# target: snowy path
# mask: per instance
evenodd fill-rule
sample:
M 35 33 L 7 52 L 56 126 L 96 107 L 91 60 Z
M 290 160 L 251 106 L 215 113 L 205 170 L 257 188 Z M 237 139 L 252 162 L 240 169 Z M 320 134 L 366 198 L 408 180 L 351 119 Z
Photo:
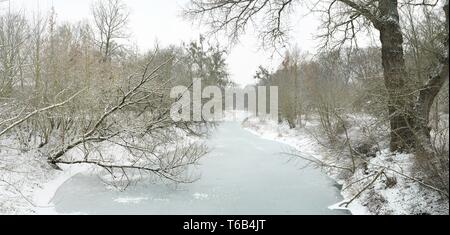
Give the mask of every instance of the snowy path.
M 195 183 L 176 187 L 160 185 L 140 185 L 131 188 L 124 192 L 111 191 L 96 177 L 78 174 L 59 188 L 53 200 L 56 212 L 67 214 L 79 213 L 84 214 L 284 214 L 349 214 L 345 211 L 332 211 L 327 208 L 343 199 L 335 185 L 321 170 L 313 169 L 299 169 L 303 165 L 298 162 L 293 162 L 279 153 L 288 151 L 289 147 L 279 143 L 260 138 L 242 129 L 237 122 L 227 122 L 218 127 L 208 144 L 213 150 L 202 161 L 200 166 L 195 172 L 201 174 L 201 179 Z

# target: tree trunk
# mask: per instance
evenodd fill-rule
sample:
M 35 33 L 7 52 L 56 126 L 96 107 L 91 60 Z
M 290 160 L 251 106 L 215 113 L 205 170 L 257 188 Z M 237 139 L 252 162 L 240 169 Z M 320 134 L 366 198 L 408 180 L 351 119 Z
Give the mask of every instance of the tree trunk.
M 403 36 L 401 30 L 399 21 L 398 0 L 379 0 L 379 11 L 381 16 L 376 27 L 380 32 L 380 38 L 382 46 L 382 63 L 384 71 L 384 76 L 385 84 L 388 94 L 388 100 L 389 118 L 391 130 L 391 137 L 390 146 L 392 151 L 407 151 L 412 148 L 415 142 L 411 123 L 412 119 L 410 112 L 408 101 L 412 99 L 407 96 L 408 90 L 404 83 L 407 76 L 403 47 Z
M 416 102 L 414 106 L 415 119 L 416 147 L 418 152 L 427 155 L 433 154 L 430 138 L 430 127 L 429 129 L 430 115 L 434 101 L 442 88 L 449 77 L 449 59 L 448 55 L 449 47 L 449 42 L 448 31 L 449 23 L 448 0 L 444 6 L 444 10 L 446 18 L 446 37 L 443 43 L 445 48 L 444 53 L 440 59 L 441 63 L 440 67 L 437 69 L 436 74 L 433 74 L 425 85 L 421 88 Z

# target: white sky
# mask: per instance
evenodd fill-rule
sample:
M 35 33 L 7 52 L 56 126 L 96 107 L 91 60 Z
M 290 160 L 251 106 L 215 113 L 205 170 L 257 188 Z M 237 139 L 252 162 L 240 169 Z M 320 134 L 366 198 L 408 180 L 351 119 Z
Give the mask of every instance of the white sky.
M 173 45 L 181 45 L 183 41 L 186 43 L 199 38 L 199 34 L 203 32 L 197 25 L 185 20 L 180 16 L 182 9 L 190 0 L 123 0 L 131 10 L 130 27 L 133 37 L 133 41 L 137 43 L 141 50 L 145 50 L 150 49 L 154 46 L 156 41 L 162 46 Z M 263 65 L 272 69 L 277 67 L 281 60 L 279 56 L 271 51 L 259 50 L 259 43 L 251 30 L 241 38 L 241 42 L 232 48 L 227 61 L 230 71 L 232 80 L 239 84 L 246 85 L 254 82 L 253 76 L 259 65 Z M 53 4 L 57 14 L 57 21 L 62 22 L 66 21 L 75 22 L 85 19 L 91 20 L 90 8 L 91 4 L 94 0 L 11 0 L 11 4 L 14 9 L 22 9 L 28 16 L 37 13 L 37 9 L 41 9 L 41 14 L 46 14 Z M 296 46 L 305 52 L 314 52 L 317 42 L 312 38 L 318 26 L 318 22 L 311 16 L 297 16 L 292 23 L 293 28 L 291 44 Z M 0 3 L 1 10 L 3 10 L 8 7 L 8 2 Z M 226 43 L 223 39 L 218 41 Z

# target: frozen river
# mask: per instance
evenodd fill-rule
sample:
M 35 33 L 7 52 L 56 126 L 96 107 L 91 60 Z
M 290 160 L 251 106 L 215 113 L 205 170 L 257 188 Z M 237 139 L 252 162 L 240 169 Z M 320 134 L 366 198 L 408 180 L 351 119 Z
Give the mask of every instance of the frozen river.
M 86 214 L 149 214 L 153 215 L 166 214 L 253 214 L 257 215 L 264 214 L 293 214 L 298 215 L 309 214 L 349 214 L 345 211 L 338 211 L 328 210 L 329 206 L 343 200 L 334 182 L 318 169 L 309 168 L 300 170 L 301 164 L 297 160 L 293 162 L 280 153 L 288 151 L 289 147 L 279 143 L 263 139 L 246 131 L 236 122 L 227 122 L 219 126 L 208 141 L 211 151 L 208 155 L 204 157 L 198 170 L 202 177 L 194 183 L 176 186 L 178 187 L 152 184 L 133 186 L 123 193 L 108 189 L 96 176 L 77 175 L 69 180 L 59 188 L 53 200 L 57 212 L 67 214 L 77 213 Z

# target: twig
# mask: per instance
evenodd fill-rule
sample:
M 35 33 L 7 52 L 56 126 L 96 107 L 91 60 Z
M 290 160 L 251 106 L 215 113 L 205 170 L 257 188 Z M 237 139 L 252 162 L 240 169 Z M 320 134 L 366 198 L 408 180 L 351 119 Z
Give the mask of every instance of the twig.
M 10 130 L 26 121 L 32 117 L 40 113 L 57 108 L 62 106 L 66 104 L 72 100 L 85 90 L 84 88 L 83 90 L 82 90 L 78 92 L 68 99 L 60 103 L 56 104 L 37 110 L 34 111 L 30 113 L 23 118 L 15 122 L 2 131 L 0 132 L 0 136 L 4 135 L 6 133 Z
M 380 176 L 384 174 L 384 170 L 380 172 L 379 172 L 369 184 L 367 185 L 357 194 L 350 200 L 347 202 L 342 203 L 339 205 L 340 207 L 344 206 L 347 207 L 354 201 L 361 196 L 361 194 L 365 191 L 377 181 Z
M 340 166 L 334 165 L 329 164 L 316 158 L 311 156 L 311 158 L 304 157 L 300 155 L 296 154 L 286 153 L 282 153 L 285 155 L 301 158 L 302 159 L 313 163 L 319 166 L 324 167 L 334 168 L 338 169 L 345 170 L 352 172 L 352 169 L 347 167 Z

